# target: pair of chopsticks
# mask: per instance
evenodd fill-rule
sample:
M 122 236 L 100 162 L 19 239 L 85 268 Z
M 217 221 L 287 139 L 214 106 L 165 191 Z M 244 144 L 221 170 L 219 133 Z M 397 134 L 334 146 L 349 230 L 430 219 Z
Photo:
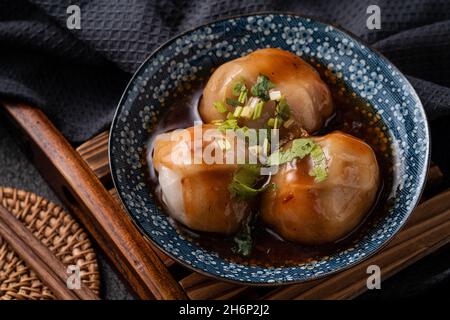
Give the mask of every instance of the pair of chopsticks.
M 58 299 L 67 300 L 97 300 L 98 298 L 85 284 L 81 282 L 80 289 L 69 289 L 67 285 L 67 281 L 70 275 L 66 271 L 65 265 L 55 257 L 53 253 L 36 238 L 15 216 L 2 206 L 0 204 L 0 235 L 39 277 L 42 282 L 47 286 Z

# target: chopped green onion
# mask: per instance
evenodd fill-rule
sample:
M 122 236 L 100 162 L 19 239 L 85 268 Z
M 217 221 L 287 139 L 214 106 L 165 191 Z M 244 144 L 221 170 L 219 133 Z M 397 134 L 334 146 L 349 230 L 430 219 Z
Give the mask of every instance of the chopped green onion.
M 236 119 L 228 119 L 224 121 L 223 121 L 219 124 L 218 129 L 222 131 L 231 130 L 235 130 L 239 128 L 239 126 Z
M 267 122 L 268 127 L 273 128 L 274 128 L 275 120 L 274 118 L 270 118 Z
M 283 122 L 282 118 L 277 116 L 278 117 L 275 117 L 274 125 L 273 128 L 275 129 L 279 129 Z
M 270 100 L 274 101 L 278 101 L 282 98 L 281 91 L 275 90 L 274 91 L 273 89 L 269 91 L 269 94 Z
M 253 108 L 249 106 L 245 106 L 243 109 L 243 111 L 241 113 L 241 117 L 248 119 L 250 119 L 252 117 L 254 110 Z
M 247 98 L 247 90 L 243 91 L 240 94 L 238 99 L 239 103 L 244 104 L 246 102 Z
M 235 118 L 233 113 L 232 112 L 228 112 L 227 117 L 227 119 L 234 119 Z M 221 121 L 220 119 L 219 121 Z
M 233 114 L 234 117 L 239 118 L 243 110 L 243 107 L 242 106 L 238 106 L 238 108 L 237 106 Z
M 223 102 L 221 101 L 215 101 L 217 102 L 213 102 L 215 103 L 213 104 L 215 108 L 216 108 L 218 112 L 223 113 L 227 112 L 228 110 L 225 106 Z
M 257 97 L 251 97 L 248 102 L 247 105 L 248 106 L 252 108 L 253 109 L 255 108 L 257 104 L 261 101 L 261 99 Z
M 256 104 L 253 116 L 253 120 L 255 120 L 259 118 L 260 118 L 264 105 L 264 103 L 265 102 L 261 101 Z

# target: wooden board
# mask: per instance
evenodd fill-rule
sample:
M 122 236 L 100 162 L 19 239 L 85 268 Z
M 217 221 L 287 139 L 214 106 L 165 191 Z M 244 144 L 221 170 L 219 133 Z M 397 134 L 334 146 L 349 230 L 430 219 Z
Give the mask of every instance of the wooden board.
M 422 203 L 415 211 L 402 231 L 378 254 L 357 266 L 328 278 L 297 285 L 285 286 L 277 288 L 266 288 L 262 289 L 242 286 L 212 279 L 197 273 L 190 273 L 179 282 L 186 291 L 188 296 L 192 299 L 217 299 L 246 298 L 285 299 L 352 299 L 366 290 L 367 266 L 374 264 L 380 266 L 382 273 L 382 278 L 386 279 L 428 254 L 436 250 L 450 241 L 450 191 L 438 193 L 442 180 L 442 174 L 437 166 L 432 165 L 429 171 L 427 186 L 427 196 L 434 190 L 434 194 L 428 200 L 424 198 Z M 105 181 L 111 178 L 109 174 L 103 169 L 108 166 L 107 149 L 108 133 L 104 132 L 92 140 L 80 146 L 77 150 L 96 174 Z M 174 266 L 175 262 L 158 250 L 159 254 L 168 266 Z M 112 194 L 116 197 L 115 190 L 111 190 Z
M 145 282 L 130 277 L 129 281 L 136 291 L 154 291 L 155 296 L 162 299 L 187 297 L 193 299 L 351 299 L 366 291 L 367 266 L 373 264 L 380 266 L 383 280 L 387 279 L 423 257 L 435 251 L 450 241 L 450 191 L 442 190 L 442 174 L 437 166 L 432 165 L 429 172 L 426 189 L 420 205 L 413 213 L 406 225 L 382 251 L 360 264 L 335 275 L 301 284 L 276 287 L 249 287 L 216 280 L 191 271 L 180 265 L 151 245 L 130 223 L 117 198 L 115 191 L 112 187 L 107 154 L 108 133 L 105 132 L 77 147 L 77 156 L 66 150 L 66 156 L 81 159 L 85 163 L 79 165 L 83 171 L 89 170 L 95 178 L 95 188 L 110 191 L 101 193 L 101 202 L 110 201 L 114 210 L 100 216 L 98 212 L 88 212 L 92 207 L 84 208 L 84 213 L 78 213 L 83 223 L 96 225 L 95 219 L 110 219 L 124 222 L 126 227 L 120 229 L 120 233 L 131 233 L 125 237 L 157 254 L 149 260 L 141 261 L 128 261 L 140 256 L 131 257 L 124 252 L 127 244 L 123 243 L 120 248 L 112 248 L 112 259 L 117 268 L 126 274 L 133 274 L 133 268 L 140 272 L 149 272 Z M 60 179 L 68 179 L 77 196 L 75 200 L 77 207 L 84 203 L 96 204 L 97 190 L 92 196 L 76 189 L 84 186 L 84 184 L 75 184 L 71 175 L 64 174 L 64 170 L 80 170 L 75 166 L 71 167 L 63 166 L 49 169 L 59 171 Z M 30 129 L 25 126 L 34 125 L 32 120 L 24 121 L 22 117 L 36 117 L 35 112 L 23 107 L 28 112 L 14 110 L 14 105 L 8 105 L 7 110 L 14 122 L 18 123 L 26 135 L 30 135 Z M 94 238 L 101 243 L 103 238 L 114 238 L 118 236 L 116 230 L 88 227 Z M 33 135 L 51 124 L 39 114 L 39 121 L 44 121 L 46 125 L 31 130 Z M 50 147 L 46 136 L 37 135 L 45 140 L 36 146 L 42 149 Z M 44 175 L 52 185 L 61 188 L 48 177 L 55 174 L 44 169 Z M 159 292 L 166 285 L 171 289 L 163 294 Z M 123 261 L 127 262 L 125 272 L 122 265 Z M 45 162 L 55 162 L 55 159 L 46 159 Z M 107 249 L 108 245 L 102 245 L 103 250 Z M 94 179 L 87 174 L 89 181 Z M 63 194 L 63 200 L 69 201 Z M 86 214 L 90 219 L 83 218 Z M 46 151 L 47 156 L 53 156 Z M 141 298 L 147 298 L 142 293 Z M 180 286 L 175 285 L 176 280 Z

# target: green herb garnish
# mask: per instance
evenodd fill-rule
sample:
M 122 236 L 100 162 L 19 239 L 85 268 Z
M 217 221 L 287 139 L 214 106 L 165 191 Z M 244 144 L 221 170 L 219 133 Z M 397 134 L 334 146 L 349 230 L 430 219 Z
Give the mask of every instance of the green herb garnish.
M 241 117 L 249 119 L 251 119 L 253 115 L 254 111 L 254 109 L 249 106 L 245 106 L 243 109 L 242 114 L 241 112 Z
M 327 163 L 325 155 L 322 148 L 316 143 L 312 140 L 307 138 L 294 139 L 291 146 L 289 149 L 282 151 L 278 150 L 274 152 L 269 156 L 267 161 L 267 165 L 279 165 L 287 163 L 292 161 L 297 158 L 302 159 L 309 155 L 311 158 L 313 163 L 313 167 L 309 173 L 309 175 L 315 177 L 315 181 L 318 182 L 324 181 L 327 177 Z
M 243 107 L 242 106 L 238 106 L 238 108 L 237 106 L 233 114 L 233 115 L 235 118 L 239 118 L 240 117 L 243 110 Z
M 289 149 L 284 151 L 278 150 L 272 153 L 269 157 L 267 161 L 268 165 L 279 165 L 290 162 L 296 158 L 302 159 L 306 156 L 310 154 L 315 144 L 311 139 L 303 138 L 305 139 L 297 139 L 293 140 L 292 145 Z
M 235 119 L 235 117 L 233 113 L 232 112 L 228 112 L 227 115 L 227 117 L 225 118 L 230 119 Z M 221 123 L 221 120 L 220 121 Z
M 216 109 L 218 112 L 223 113 L 227 112 L 228 110 L 222 101 L 216 101 L 213 105 Z
M 232 92 L 234 96 L 239 96 L 242 92 L 247 91 L 245 84 L 243 81 L 237 81 L 233 87 Z
M 282 117 L 276 116 L 274 120 L 273 128 L 275 129 L 279 129 L 281 126 L 283 122 L 284 121 L 280 118 Z
M 310 155 L 314 165 L 312 169 L 309 174 L 315 177 L 315 181 L 318 182 L 324 181 L 327 177 L 327 161 L 324 153 L 322 148 L 317 144 L 315 144 L 312 150 Z
M 253 120 L 255 120 L 261 117 L 262 111 L 264 106 L 264 102 L 262 101 L 261 101 L 256 104 L 255 109 L 253 115 Z
M 238 124 L 236 119 L 228 119 L 218 123 L 218 129 L 222 131 L 231 130 L 236 130 L 240 128 Z
M 252 95 L 260 98 L 264 101 L 268 101 L 270 99 L 269 90 L 275 87 L 275 85 L 271 82 L 267 76 L 263 75 L 259 75 L 257 79 L 256 83 L 251 89 Z
M 260 176 L 260 166 L 255 164 L 247 164 L 239 167 L 234 174 L 232 182 L 229 186 L 229 190 L 231 194 L 241 199 L 247 199 L 255 196 L 266 189 L 267 185 L 265 184 L 261 187 L 255 187 L 261 182 L 261 178 L 268 178 Z
M 236 99 L 230 98 L 226 98 L 226 103 L 231 106 L 236 107 L 240 104 L 238 100 Z
M 285 97 L 282 97 L 278 102 L 276 106 L 276 114 L 278 115 L 285 121 L 289 119 L 291 114 L 289 105 L 288 105 L 286 100 Z
M 283 96 L 277 103 L 275 109 L 275 113 L 274 117 L 269 119 L 267 123 L 267 126 L 274 129 L 278 129 L 282 126 L 285 121 L 291 120 L 290 115 L 291 115 L 290 108 L 286 101 L 286 100 Z M 292 124 L 291 122 L 290 125 Z
M 246 91 L 242 91 L 239 96 L 238 99 L 238 100 L 240 104 L 244 104 L 247 100 L 247 91 L 245 90 Z
M 234 96 L 238 97 L 237 100 L 239 104 L 243 104 L 246 102 L 248 94 L 248 91 L 245 84 L 243 80 L 236 82 L 234 86 L 233 87 L 232 92 Z
M 242 256 L 246 257 L 250 256 L 252 249 L 253 245 L 252 234 L 252 226 L 251 224 L 252 220 L 251 213 L 242 224 L 241 230 L 237 233 L 233 239 L 234 245 L 232 248 L 233 252 Z

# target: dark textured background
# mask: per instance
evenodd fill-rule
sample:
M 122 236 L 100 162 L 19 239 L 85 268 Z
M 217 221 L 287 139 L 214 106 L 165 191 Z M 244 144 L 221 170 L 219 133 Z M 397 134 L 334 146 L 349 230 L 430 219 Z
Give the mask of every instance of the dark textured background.
M 0 96 L 19 98 L 42 108 L 62 132 L 75 144 L 85 140 L 109 125 L 115 107 L 130 76 L 148 54 L 170 37 L 200 24 L 221 18 L 245 13 L 265 11 L 291 12 L 318 17 L 322 20 L 337 24 L 350 31 L 382 52 L 407 75 L 417 91 L 424 105 L 432 127 L 433 149 L 432 158 L 444 171 L 448 180 L 450 154 L 447 150 L 450 133 L 448 129 L 450 110 L 450 0 L 375 1 L 371 0 L 355 1 L 344 0 L 338 1 L 212 0 L 166 0 L 162 1 L 126 0 L 69 1 L 65 0 L 0 0 Z M 450 268 L 448 247 L 383 283 L 384 290 L 363 295 L 363 299 L 431 295 L 437 295 L 440 289 L 448 288 Z M 0 185 L 20 187 L 57 200 L 16 146 L 10 133 L 3 127 L 4 119 L 0 118 Z M 104 293 L 110 298 L 125 298 L 130 296 L 102 258 L 102 268 L 105 281 Z M 66 9 L 71 3 L 81 6 L 81 30 L 68 31 L 66 27 Z M 368 4 L 378 4 L 381 9 L 381 30 L 367 30 L 366 24 Z

